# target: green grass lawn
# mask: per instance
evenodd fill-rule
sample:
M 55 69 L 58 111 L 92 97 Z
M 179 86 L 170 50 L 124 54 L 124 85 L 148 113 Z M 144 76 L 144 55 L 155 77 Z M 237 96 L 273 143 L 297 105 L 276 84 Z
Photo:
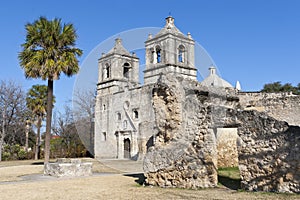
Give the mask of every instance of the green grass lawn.
M 240 177 L 240 173 L 238 167 L 228 167 L 224 168 L 219 168 L 218 171 L 218 184 L 234 190 L 238 190 L 241 189 L 240 184 L 241 180 Z

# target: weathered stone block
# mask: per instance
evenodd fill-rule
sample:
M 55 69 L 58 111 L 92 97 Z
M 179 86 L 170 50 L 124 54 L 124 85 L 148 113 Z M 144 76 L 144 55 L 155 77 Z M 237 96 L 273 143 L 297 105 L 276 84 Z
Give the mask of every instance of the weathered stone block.
M 45 164 L 44 169 L 44 174 L 47 175 L 58 177 L 63 177 L 70 176 L 68 177 L 87 176 L 91 176 L 92 174 L 92 163 L 86 162 L 88 163 L 82 163 L 80 159 L 72 159 L 70 160 L 63 158 L 62 159 L 58 159 L 57 162 L 53 163 L 49 163 Z

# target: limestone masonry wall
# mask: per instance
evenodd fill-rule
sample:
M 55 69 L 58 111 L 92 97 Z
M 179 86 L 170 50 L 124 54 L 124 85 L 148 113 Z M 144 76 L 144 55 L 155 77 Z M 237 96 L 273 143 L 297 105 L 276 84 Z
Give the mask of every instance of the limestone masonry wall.
M 290 93 L 265 93 L 255 92 L 243 93 L 243 92 L 238 94 L 239 100 L 240 98 L 240 103 L 243 109 L 252 110 L 256 110 L 264 112 L 273 117 L 279 120 L 288 122 L 291 125 L 296 125 L 300 126 L 300 95 L 294 95 Z
M 300 144 L 300 127 L 296 126 L 289 126 L 286 122 L 280 121 L 261 113 L 253 111 L 234 112 L 234 116 L 241 122 L 242 126 L 238 128 L 239 141 L 238 139 L 239 166 L 242 182 L 242 188 L 252 191 L 266 191 L 287 192 L 300 193 L 300 156 L 299 152 Z
M 198 188 L 211 187 L 217 186 L 217 158 L 226 162 L 226 152 L 220 152 L 220 144 L 226 144 L 225 135 L 236 133 L 237 151 L 238 159 L 242 188 L 252 191 L 268 191 L 300 193 L 300 148 L 300 126 L 290 126 L 286 123 L 269 116 L 265 113 L 252 110 L 241 110 L 238 104 L 238 99 L 229 92 L 223 93 L 212 88 L 204 87 L 195 82 L 172 76 L 163 76 L 153 91 L 153 104 L 155 112 L 155 122 L 158 133 L 154 137 L 154 146 L 149 148 L 144 160 L 144 168 L 147 184 L 165 187 Z M 230 149 L 227 145 L 224 149 Z
M 225 101 L 223 96 L 219 96 L 219 92 L 213 92 L 209 93 L 207 88 L 203 86 L 201 91 L 198 82 L 185 80 L 181 78 L 174 78 L 171 76 L 163 76 L 160 84 L 159 82 L 153 92 L 153 104 L 155 112 L 156 125 L 159 132 L 156 136 L 154 146 L 149 149 L 144 161 L 144 168 L 147 184 L 165 187 L 196 188 L 215 187 L 217 184 L 217 153 L 215 133 L 211 127 L 212 119 L 211 114 L 215 112 L 211 108 L 211 101 L 220 103 L 226 102 L 226 106 L 232 106 L 231 101 Z
M 215 123 L 225 123 L 229 126 L 238 125 L 238 137 L 237 141 L 238 147 L 238 151 L 239 167 L 242 181 L 241 182 L 242 189 L 253 191 L 266 191 L 281 192 L 300 193 L 300 157 L 299 153 L 300 141 L 300 127 L 296 126 L 289 126 L 286 122 L 276 120 L 276 119 L 258 111 L 243 111 L 235 109 L 227 109 L 226 114 L 226 118 L 219 118 L 220 122 Z M 219 107 L 220 111 L 225 108 Z
M 189 98 L 185 100 L 185 104 L 181 100 L 184 96 L 184 91 L 179 86 L 175 78 L 173 83 L 164 85 L 163 83 L 157 85 L 153 97 L 153 105 L 155 110 L 156 124 L 159 131 L 155 139 L 155 145 L 149 149 L 144 161 L 144 169 L 148 184 L 164 187 L 196 188 L 201 187 L 212 187 L 217 185 L 217 174 L 214 162 L 216 159 L 216 150 L 212 133 L 208 132 L 208 126 L 204 122 L 202 127 L 200 122 L 207 120 L 206 115 L 201 116 L 200 113 L 207 113 L 205 106 L 201 108 L 194 103 L 186 103 L 195 99 Z M 188 116 L 184 109 L 191 113 Z M 197 134 L 189 134 L 197 131 Z M 204 138 L 209 142 L 205 143 Z M 183 123 L 188 123 L 188 127 Z M 175 87 L 169 87 L 173 84 Z M 185 135 L 185 129 L 187 132 Z

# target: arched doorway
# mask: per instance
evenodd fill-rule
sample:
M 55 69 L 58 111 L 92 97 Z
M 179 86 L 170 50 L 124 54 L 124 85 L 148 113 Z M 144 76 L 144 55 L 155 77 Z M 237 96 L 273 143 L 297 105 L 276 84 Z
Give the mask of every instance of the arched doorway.
M 130 159 L 131 155 L 130 157 L 130 139 L 126 138 L 128 139 L 124 139 L 124 158 Z

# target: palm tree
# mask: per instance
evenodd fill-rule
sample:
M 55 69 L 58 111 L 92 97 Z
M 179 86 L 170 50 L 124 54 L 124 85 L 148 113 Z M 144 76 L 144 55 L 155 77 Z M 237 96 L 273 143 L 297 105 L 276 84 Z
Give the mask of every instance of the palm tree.
M 45 85 L 33 85 L 31 89 L 28 91 L 26 101 L 27 107 L 31 112 L 37 120 L 37 125 L 36 123 L 37 129 L 36 141 L 35 150 L 35 160 L 37 160 L 39 156 L 40 138 L 40 131 L 42 123 L 43 120 L 46 114 L 47 96 L 47 86 Z M 55 98 L 53 95 L 53 103 L 55 102 Z
M 60 77 L 60 74 L 63 73 L 68 76 L 71 76 L 79 72 L 79 67 L 77 57 L 82 56 L 82 50 L 75 47 L 75 42 L 77 38 L 76 32 L 72 24 L 62 24 L 61 19 L 48 20 L 44 17 L 41 17 L 32 23 L 28 23 L 25 27 L 27 32 L 26 36 L 26 40 L 24 44 L 22 44 L 22 50 L 18 55 L 21 67 L 24 69 L 26 78 L 41 78 L 48 81 L 47 95 L 46 124 L 45 147 L 45 164 L 49 162 L 50 152 L 51 129 L 53 93 L 53 82 Z

